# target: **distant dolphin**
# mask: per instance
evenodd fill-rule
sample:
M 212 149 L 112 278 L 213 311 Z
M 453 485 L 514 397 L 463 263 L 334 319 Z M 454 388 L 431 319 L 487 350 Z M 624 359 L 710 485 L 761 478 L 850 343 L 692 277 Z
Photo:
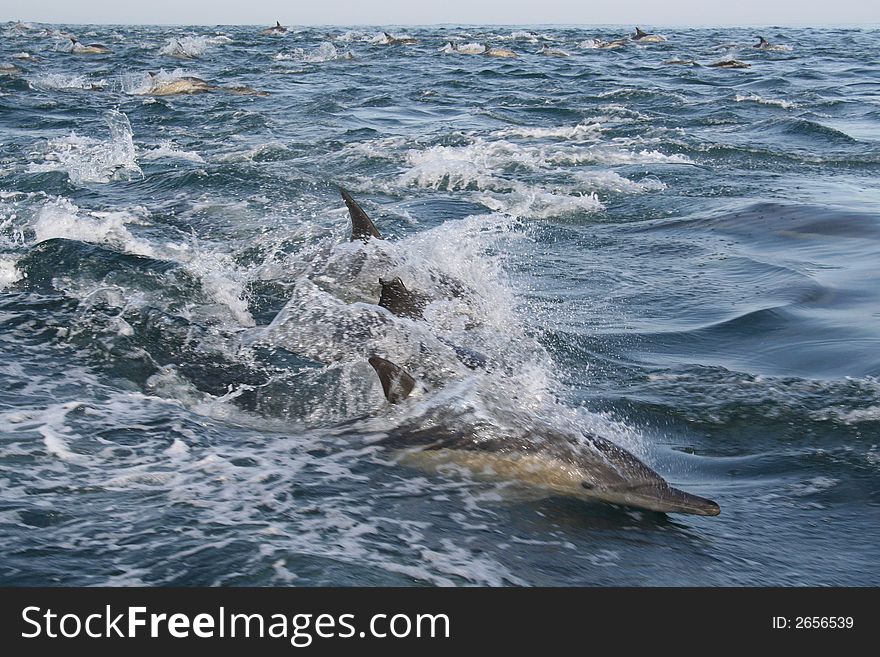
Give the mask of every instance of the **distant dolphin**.
M 408 425 L 399 426 L 378 444 L 402 450 L 400 462 L 424 469 L 434 469 L 447 465 L 456 465 L 470 471 L 475 477 L 518 483 L 543 494 L 595 500 L 659 512 L 714 516 L 720 513 L 719 505 L 713 501 L 673 488 L 658 474 L 626 450 L 607 440 L 592 434 L 570 435 L 551 427 L 514 423 L 515 429 L 499 432 L 483 426 L 478 418 L 470 417 L 453 409 L 433 408 Z M 400 367 L 374 354 L 368 361 L 378 375 L 386 400 L 392 404 L 403 403 L 417 387 L 415 379 Z
M 261 34 L 266 35 L 271 35 L 282 34 L 287 32 L 287 28 L 281 25 L 279 21 L 276 21 L 276 25 L 267 28 L 261 31 Z
M 178 39 L 174 39 L 174 47 L 170 51 L 166 53 L 168 56 L 183 59 L 196 59 L 195 55 L 186 50 L 185 48 Z
M 538 53 L 539 55 L 555 57 L 569 57 L 570 54 L 560 49 L 553 48 L 546 45 L 545 44 Z
M 459 45 L 453 44 L 450 40 L 442 50 L 444 52 L 471 55 L 476 55 L 485 54 L 487 50 L 485 45 L 478 43 L 470 43 Z
M 181 95 L 191 95 L 209 92 L 218 91 L 240 95 L 269 96 L 268 92 L 259 91 L 247 86 L 241 85 L 223 86 L 210 84 L 201 78 L 190 76 L 160 80 L 158 75 L 152 71 L 148 73 L 150 86 L 140 94 L 158 96 Z
M 68 37 L 71 42 L 71 52 L 77 54 L 108 54 L 112 51 L 107 47 L 101 44 L 94 43 L 90 44 L 81 44 L 74 36 Z
M 172 78 L 162 81 L 159 80 L 159 76 L 153 72 L 148 72 L 150 86 L 144 93 L 147 95 L 159 96 L 176 95 L 189 95 L 203 93 L 219 89 L 218 87 L 210 84 L 203 79 L 189 76 L 176 78 Z
M 518 58 L 517 53 L 510 49 L 502 47 L 488 47 L 485 53 L 486 56 L 500 58 Z
M 393 36 L 387 32 L 383 32 L 383 39 L 379 42 L 384 45 L 410 45 L 419 43 L 418 39 L 409 36 L 399 37 Z
M 11 76 L 17 75 L 21 73 L 22 69 L 14 65 L 10 64 L 0 64 L 0 75 Z
M 603 49 L 615 49 L 623 47 L 630 41 L 626 38 L 621 38 L 608 41 L 600 40 L 595 40 L 596 48 Z
M 789 50 L 791 47 L 780 45 L 772 44 L 766 40 L 763 36 L 757 36 L 759 42 L 751 47 L 756 49 L 768 51 L 772 51 Z
M 723 60 L 707 65 L 710 67 L 722 68 L 739 69 L 752 67 L 750 63 L 749 63 L 734 59 L 726 59 L 728 60 Z
M 631 37 L 632 40 L 642 43 L 659 43 L 664 42 L 668 39 L 662 35 L 650 34 L 643 31 L 640 27 L 636 27 L 635 32 Z
M 513 50 L 502 47 L 491 47 L 477 43 L 471 43 L 460 45 L 456 45 L 451 42 L 447 42 L 446 46 L 441 49 L 442 52 L 472 55 L 482 55 L 499 58 L 517 58 L 518 56 Z

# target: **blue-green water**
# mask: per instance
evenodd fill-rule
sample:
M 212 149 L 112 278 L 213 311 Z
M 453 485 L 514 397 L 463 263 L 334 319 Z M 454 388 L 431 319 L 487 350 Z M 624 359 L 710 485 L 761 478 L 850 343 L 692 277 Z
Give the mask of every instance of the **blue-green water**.
M 307 29 L 271 37 L 254 28 L 67 27 L 5 24 L 1 45 L 0 118 L 0 584 L 498 585 L 879 584 L 880 530 L 880 66 L 880 30 L 767 28 L 761 33 L 782 49 L 754 50 L 754 29 L 666 30 L 667 42 L 595 48 L 627 29 L 432 27 L 406 30 L 418 44 L 384 44 L 379 30 Z M 407 467 L 373 442 L 409 411 L 388 408 L 366 358 L 372 352 L 402 362 L 426 388 L 412 404 L 447 404 L 499 429 L 523 416 L 604 435 L 633 451 L 677 486 L 720 502 L 720 517 L 668 516 L 561 498 L 541 499 L 452 470 L 429 473 Z M 422 322 L 392 316 L 377 307 L 379 275 L 434 296 Z M 350 244 L 338 185 L 349 188 L 388 239 Z M 163 84 L 194 75 L 214 86 L 248 86 L 268 97 L 216 89 L 197 95 L 156 96 L 151 70 Z M 516 59 L 442 51 L 448 41 L 510 48 Z M 448 344 L 479 351 L 492 365 L 487 371 L 464 368 Z M 111 48 L 105 55 L 72 54 L 66 32 Z M 732 57 L 752 64 L 740 70 L 706 66 Z M 570 56 L 539 55 L 545 44 Z M 460 294 L 441 298 L 451 280 Z

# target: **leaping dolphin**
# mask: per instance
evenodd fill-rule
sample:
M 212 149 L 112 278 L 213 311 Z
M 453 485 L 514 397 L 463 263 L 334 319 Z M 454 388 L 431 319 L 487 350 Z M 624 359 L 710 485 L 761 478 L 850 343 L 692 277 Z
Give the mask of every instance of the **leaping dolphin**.
M 607 440 L 593 434 L 571 435 L 548 426 L 524 426 L 499 433 L 481 425 L 480 421 L 460 413 L 442 411 L 437 417 L 421 417 L 411 426 L 401 425 L 379 443 L 402 450 L 400 462 L 424 469 L 432 469 L 445 465 L 456 465 L 469 471 L 477 478 L 516 482 L 543 494 L 595 500 L 659 512 L 714 516 L 721 512 L 717 502 L 673 488 L 658 474 L 626 450 Z M 378 375 L 386 400 L 392 404 L 403 403 L 419 385 L 412 376 L 394 363 L 374 354 L 368 361 Z

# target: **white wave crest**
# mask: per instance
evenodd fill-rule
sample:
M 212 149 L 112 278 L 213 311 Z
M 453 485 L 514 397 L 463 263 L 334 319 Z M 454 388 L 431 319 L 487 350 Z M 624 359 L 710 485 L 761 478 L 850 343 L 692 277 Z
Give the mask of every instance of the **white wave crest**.
M 752 102 L 767 105 L 780 107 L 784 109 L 794 109 L 798 107 L 794 102 L 778 99 L 767 99 L 755 94 L 750 94 L 746 95 L 738 94 L 734 98 L 735 102 Z

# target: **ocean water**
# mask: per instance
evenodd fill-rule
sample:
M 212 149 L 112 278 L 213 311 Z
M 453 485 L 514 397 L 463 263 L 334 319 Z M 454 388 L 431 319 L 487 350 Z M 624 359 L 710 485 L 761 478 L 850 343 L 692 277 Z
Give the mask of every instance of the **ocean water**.
M 7 23 L 0 28 L 0 468 L 0 583 L 19 585 L 879 585 L 880 546 L 880 30 L 767 27 L 760 32 L 779 49 L 755 50 L 755 29 L 666 29 L 666 42 L 597 48 L 630 28 L 432 27 L 387 30 L 416 44 L 389 44 L 379 29 L 325 27 L 264 36 L 258 27 L 74 27 Z M 600 434 L 632 451 L 676 486 L 719 502 L 719 517 L 666 515 L 559 497 L 543 498 L 451 468 L 415 470 L 380 445 L 381 438 L 428 407 L 474 416 L 488 432 L 526 423 Z M 366 359 L 375 352 L 401 362 L 422 388 L 411 402 L 390 408 Z M 379 277 L 397 277 L 431 298 L 422 323 L 377 309 Z M 339 185 L 358 199 L 388 239 L 351 243 Z M 155 95 L 156 86 L 196 75 L 213 88 L 197 95 Z M 454 53 L 448 42 L 510 48 L 516 59 Z M 110 47 L 109 55 L 72 53 L 66 33 Z M 470 371 L 449 345 L 477 351 L 491 366 Z M 733 57 L 752 65 L 739 70 L 708 66 Z

